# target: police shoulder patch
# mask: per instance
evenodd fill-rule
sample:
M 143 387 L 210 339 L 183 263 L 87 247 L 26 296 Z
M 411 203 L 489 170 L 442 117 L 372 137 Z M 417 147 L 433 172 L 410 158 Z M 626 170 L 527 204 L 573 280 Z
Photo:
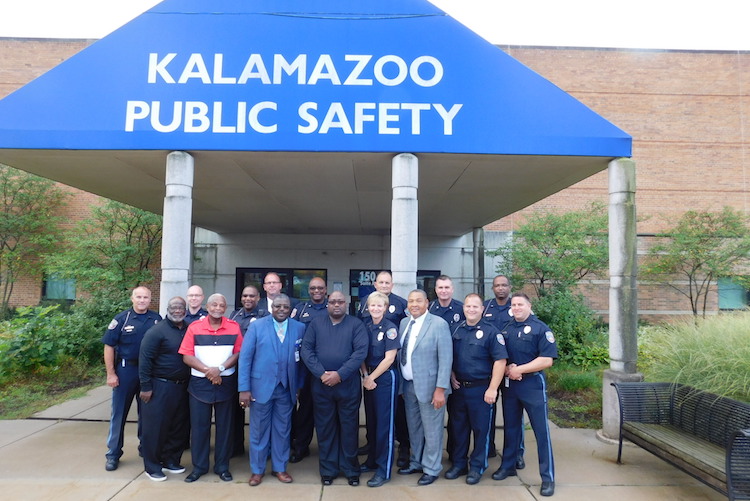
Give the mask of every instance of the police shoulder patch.
M 545 336 L 548 342 L 553 343 L 555 342 L 554 333 L 553 335 L 552 331 L 546 331 L 545 334 Z
M 502 333 L 500 333 L 496 335 L 497 342 L 501 345 L 505 345 L 505 339 Z
M 295 317 L 297 312 L 297 308 L 295 307 L 292 311 L 290 315 L 290 317 L 294 318 Z
M 395 328 L 391 328 L 387 330 L 386 335 L 388 339 L 393 340 L 397 338 L 398 334 L 397 330 Z
M 115 319 L 113 319 L 108 326 L 108 330 L 111 330 L 116 328 L 118 324 L 118 321 Z

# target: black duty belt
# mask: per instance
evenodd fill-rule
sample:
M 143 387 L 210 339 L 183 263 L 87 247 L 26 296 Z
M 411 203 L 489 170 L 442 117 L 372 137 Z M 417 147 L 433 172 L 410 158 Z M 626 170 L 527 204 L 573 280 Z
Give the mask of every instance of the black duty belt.
M 166 382 L 176 384 L 183 384 L 187 383 L 187 379 L 176 380 L 166 379 L 167 378 L 154 377 L 153 379 L 163 382 Z
M 468 388 L 476 386 L 483 386 L 489 384 L 490 380 L 489 378 L 485 378 L 485 379 L 466 381 L 458 381 L 461 387 L 465 387 Z
M 139 364 L 139 360 L 137 359 L 129 359 L 131 360 L 125 359 L 120 359 L 117 365 L 124 367 L 127 366 L 138 366 Z

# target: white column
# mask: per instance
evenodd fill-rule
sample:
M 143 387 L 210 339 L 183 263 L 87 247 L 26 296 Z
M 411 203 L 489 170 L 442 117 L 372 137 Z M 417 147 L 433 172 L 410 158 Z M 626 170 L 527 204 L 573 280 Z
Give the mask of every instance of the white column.
M 391 268 L 394 283 L 393 292 L 398 295 L 406 298 L 409 292 L 416 288 L 416 275 L 418 263 L 418 201 L 417 197 L 418 183 L 418 159 L 413 154 L 403 153 L 394 157 L 392 161 L 392 193 L 391 236 Z
M 603 379 L 603 435 L 608 438 L 617 438 L 619 434 L 619 407 L 615 391 L 610 382 L 641 381 L 643 376 L 637 372 L 637 244 L 635 195 L 636 189 L 636 173 L 635 164 L 630 158 L 619 158 L 609 163 L 609 252 L 610 274 L 609 309 L 609 339 L 610 369 L 605 371 Z
M 168 302 L 171 297 L 178 296 L 184 297 L 189 284 L 190 258 L 191 254 L 192 192 L 194 176 L 194 158 L 186 152 L 176 151 L 170 153 L 167 157 L 165 182 L 166 188 L 163 213 L 163 223 L 162 254 L 161 258 L 162 274 L 160 292 L 160 314 L 165 315 Z

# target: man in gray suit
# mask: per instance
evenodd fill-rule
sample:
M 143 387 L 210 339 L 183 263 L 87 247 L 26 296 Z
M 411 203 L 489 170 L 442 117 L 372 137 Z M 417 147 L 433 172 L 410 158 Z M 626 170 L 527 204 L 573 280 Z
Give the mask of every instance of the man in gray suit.
M 417 485 L 428 485 L 434 482 L 442 469 L 441 461 L 442 457 L 443 430 L 446 400 L 451 391 L 450 378 L 453 356 L 451 334 L 447 322 L 438 316 L 428 313 L 429 302 L 425 292 L 418 289 L 413 291 L 408 295 L 407 306 L 410 316 L 401 321 L 400 330 L 402 348 L 399 353 L 399 364 L 402 376 L 401 390 L 403 394 L 412 452 L 409 465 L 398 470 L 399 474 L 406 475 L 416 473 L 423 473 Z

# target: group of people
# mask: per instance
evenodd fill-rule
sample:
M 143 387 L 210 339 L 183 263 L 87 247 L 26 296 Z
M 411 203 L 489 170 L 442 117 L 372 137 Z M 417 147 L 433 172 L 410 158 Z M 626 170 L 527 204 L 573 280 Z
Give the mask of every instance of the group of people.
M 493 280 L 494 298 L 486 301 L 476 293 L 467 295 L 463 303 L 453 298 L 453 281 L 443 274 L 435 282 L 436 298 L 431 304 L 424 290 L 414 289 L 405 300 L 393 293 L 392 275 L 385 270 L 376 276 L 375 291 L 365 298 L 356 316 L 348 314 L 348 298 L 338 290 L 328 295 L 324 279 L 315 277 L 309 283 L 309 300 L 302 303 L 281 293 L 280 276 L 268 272 L 263 283 L 266 298 L 252 285 L 242 290 L 242 307 L 225 317 L 226 299 L 220 294 L 211 295 L 202 310 L 203 291 L 195 285 L 189 289 L 187 302 L 179 296 L 169 300 L 166 319 L 149 310 L 150 290 L 139 286 L 132 293 L 133 307 L 114 318 L 103 338 L 107 383 L 114 389 L 106 469 L 116 470 L 122 453 L 125 414 L 138 394 L 138 433 L 146 474 L 153 480 L 166 480 L 166 474 L 186 471 L 180 462 L 183 451 L 190 445 L 194 470 L 184 479 L 191 483 L 208 472 L 211 417 L 215 413 L 214 471 L 223 481 L 232 481 L 228 459 L 244 452 L 244 410 L 249 409 L 249 437 L 250 487 L 263 482 L 270 457 L 271 472 L 282 484 L 294 481 L 286 466 L 308 457 L 314 428 L 317 433 L 321 484 L 330 486 L 342 473 L 352 487 L 359 485 L 361 472 L 373 472 L 366 485 L 377 488 L 390 480 L 395 462 L 400 475 L 420 474 L 417 485 L 432 485 L 443 470 L 443 434 L 446 427 L 449 467 L 443 476 L 451 481 L 465 475 L 467 485 L 479 483 L 495 451 L 494 438 L 497 399 L 502 395 L 504 439 L 501 464 L 491 477 L 501 481 L 523 467 L 523 413 L 525 409 L 536 437 L 543 496 L 554 494 L 554 465 L 548 426 L 544 370 L 558 357 L 553 332 L 532 313 L 530 299 L 523 293 L 510 294 L 510 282 L 502 274 Z M 364 398 L 367 443 L 359 448 L 359 406 Z

